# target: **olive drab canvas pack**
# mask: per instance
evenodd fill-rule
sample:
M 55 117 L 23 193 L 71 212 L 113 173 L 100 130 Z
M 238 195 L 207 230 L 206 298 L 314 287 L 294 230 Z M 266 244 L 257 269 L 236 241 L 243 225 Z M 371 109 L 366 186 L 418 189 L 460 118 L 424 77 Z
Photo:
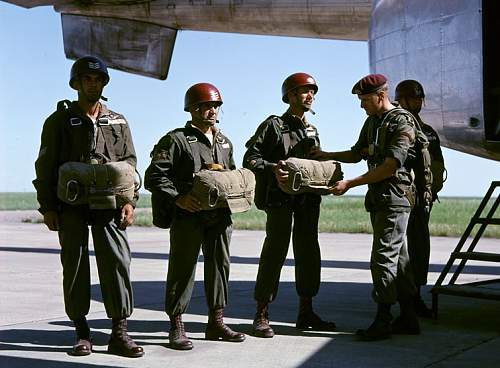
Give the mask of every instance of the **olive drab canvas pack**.
M 201 170 L 194 175 L 191 193 L 200 201 L 203 210 L 211 210 L 228 206 L 232 213 L 244 212 L 250 209 L 253 202 L 255 189 L 255 178 L 253 173 L 249 170 L 244 168 L 233 170 L 220 171 L 212 170 Z
M 79 205 L 88 204 L 91 209 L 114 209 L 119 208 L 126 203 L 133 200 L 136 186 L 135 181 L 135 168 L 131 165 L 124 161 L 118 162 L 111 162 L 104 164 L 90 164 L 79 162 L 67 162 L 60 166 L 59 170 L 57 190 L 57 195 L 60 200 L 68 204 L 75 205 Z
M 279 183 L 280 189 L 289 194 L 313 193 L 323 195 L 331 194 L 328 189 L 334 185 L 338 181 L 343 179 L 343 174 L 341 170 L 341 166 L 339 162 L 331 160 L 327 161 L 318 161 L 291 157 L 286 160 L 282 169 L 288 172 L 288 180 L 284 183 Z

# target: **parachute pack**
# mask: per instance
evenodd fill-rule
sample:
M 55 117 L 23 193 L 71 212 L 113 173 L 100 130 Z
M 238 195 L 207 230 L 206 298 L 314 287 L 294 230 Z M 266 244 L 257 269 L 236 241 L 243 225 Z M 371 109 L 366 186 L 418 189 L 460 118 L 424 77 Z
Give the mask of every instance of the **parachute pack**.
M 255 178 L 253 173 L 249 169 L 241 168 L 242 169 L 220 171 L 212 170 L 201 170 L 194 175 L 191 193 L 200 201 L 203 210 L 212 210 L 218 208 L 229 207 L 232 213 L 238 213 L 248 211 L 253 203 L 255 187 Z
M 114 209 L 119 208 L 124 204 L 133 200 L 136 186 L 135 179 L 135 167 L 124 161 L 118 162 L 111 162 L 103 164 L 90 164 L 79 162 L 67 162 L 60 166 L 59 170 L 57 190 L 57 195 L 60 200 L 68 204 L 75 205 L 81 205 L 88 204 L 91 209 Z
M 331 160 L 327 161 L 320 161 L 290 157 L 285 162 L 283 170 L 288 171 L 288 180 L 284 183 L 279 183 L 280 189 L 289 194 L 313 193 L 321 195 L 326 195 L 330 194 L 328 189 L 338 181 L 343 179 L 343 175 L 339 162 Z
M 222 170 L 222 165 L 211 162 L 211 157 L 204 157 L 204 151 L 200 150 L 197 143 L 197 137 L 183 133 L 188 144 L 194 163 L 194 173 L 191 192 L 201 203 L 202 210 L 213 210 L 219 208 L 228 207 L 232 213 L 244 212 L 250 209 L 254 199 L 255 187 L 255 179 L 254 175 L 250 170 L 242 168 L 235 170 Z M 174 204 L 170 202 L 165 193 L 156 190 L 152 190 L 151 202 L 152 206 L 153 224 L 158 227 L 166 229 L 171 226 L 176 208 Z

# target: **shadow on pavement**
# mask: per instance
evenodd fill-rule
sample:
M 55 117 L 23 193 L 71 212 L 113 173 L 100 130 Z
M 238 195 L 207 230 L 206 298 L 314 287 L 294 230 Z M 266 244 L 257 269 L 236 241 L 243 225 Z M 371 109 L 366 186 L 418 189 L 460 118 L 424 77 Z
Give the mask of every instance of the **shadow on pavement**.
M 322 260 L 321 265 L 322 268 L 339 268 L 346 269 L 369 270 L 369 262 L 330 260 Z M 0 252 L 38 253 L 55 254 L 59 254 L 61 250 L 52 248 L 12 247 L 14 246 L 0 246 Z M 466 265 L 462 273 L 467 274 L 500 275 L 500 267 L 476 265 Z M 132 259 L 164 260 L 168 261 L 169 257 L 168 253 L 138 252 L 132 252 Z M 231 264 L 259 265 L 259 257 L 249 257 L 231 256 Z M 433 272 L 440 273 L 444 267 L 444 264 L 429 264 L 429 272 Z M 283 266 L 295 266 L 294 259 L 286 259 Z M 203 263 L 203 255 L 199 255 L 198 261 Z M 95 252 L 90 249 L 89 254 L 95 257 Z M 457 266 L 453 266 L 450 272 L 454 272 Z
M 98 365 L 91 364 L 85 363 L 76 363 L 64 361 L 49 360 L 43 359 L 35 359 L 20 357 L 14 357 L 10 356 L 8 357 L 0 355 L 0 367 L 11 368 L 24 368 L 28 367 L 33 368 L 79 368 L 88 367 L 111 368 L 117 368 L 120 366 L 114 366 L 98 364 Z

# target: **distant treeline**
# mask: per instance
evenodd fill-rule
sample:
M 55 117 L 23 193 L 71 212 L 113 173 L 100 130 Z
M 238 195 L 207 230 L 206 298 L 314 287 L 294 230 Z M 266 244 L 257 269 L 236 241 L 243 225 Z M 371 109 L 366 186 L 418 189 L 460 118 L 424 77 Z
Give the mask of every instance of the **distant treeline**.
M 371 227 L 368 214 L 364 209 L 364 196 L 345 196 L 341 197 L 325 196 L 321 205 L 321 214 L 319 227 L 321 232 L 364 233 L 371 233 Z M 442 197 L 440 201 L 435 203 L 431 214 L 430 231 L 433 236 L 461 236 L 482 199 L 475 198 Z M 35 193 L 0 193 L 0 210 L 35 210 L 38 206 Z M 233 215 L 234 228 L 238 229 L 265 230 L 265 213 L 253 207 L 249 212 Z M 135 226 L 152 226 L 150 209 L 151 203 L 149 194 L 141 193 L 137 206 L 140 210 L 136 212 Z M 484 235 L 488 237 L 500 238 L 500 226 L 490 225 L 486 230 Z M 494 200 L 491 200 L 485 212 L 492 206 Z

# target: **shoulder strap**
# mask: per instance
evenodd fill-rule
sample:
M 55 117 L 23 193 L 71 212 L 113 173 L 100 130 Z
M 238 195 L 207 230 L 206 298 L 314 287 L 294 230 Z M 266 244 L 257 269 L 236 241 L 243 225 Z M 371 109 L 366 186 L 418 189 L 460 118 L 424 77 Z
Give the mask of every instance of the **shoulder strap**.
M 186 132 L 183 132 L 187 142 L 187 146 L 188 146 L 191 152 L 194 162 L 194 172 L 196 172 L 200 171 L 202 166 L 201 159 L 201 150 L 199 149 L 199 145 L 197 144 L 198 140 L 196 136 L 186 134 Z
M 378 146 L 382 149 L 384 148 L 385 144 L 387 129 L 387 128 L 389 124 L 389 117 L 391 117 L 396 113 L 398 113 L 404 115 L 409 116 L 414 120 L 416 119 L 415 118 L 411 113 L 404 109 L 399 107 L 396 107 L 388 112 L 384 117 L 381 124 L 380 129 L 378 133 L 378 137 L 376 137 Z M 415 129 L 419 129 L 418 124 L 413 124 L 418 127 Z M 371 133 L 369 132 L 369 134 L 373 134 Z
M 271 115 L 270 118 L 274 120 L 279 127 L 283 140 L 284 149 L 286 157 L 288 157 L 290 153 L 292 148 L 298 143 L 296 139 L 290 134 L 290 128 L 286 125 L 281 117 L 276 115 Z
M 73 121 L 70 113 L 71 101 L 69 100 L 62 100 L 57 103 L 57 111 L 63 114 L 64 114 L 64 119 L 65 123 L 69 123 L 72 125 L 80 125 L 82 124 L 79 118 L 78 121 Z
M 184 130 L 183 133 L 186 139 L 188 146 L 191 151 L 192 156 L 194 161 L 194 172 L 196 173 L 202 169 L 204 163 L 213 163 L 212 157 L 207 157 L 204 151 L 200 149 L 200 143 L 198 142 L 198 138 L 194 135 L 187 134 Z

